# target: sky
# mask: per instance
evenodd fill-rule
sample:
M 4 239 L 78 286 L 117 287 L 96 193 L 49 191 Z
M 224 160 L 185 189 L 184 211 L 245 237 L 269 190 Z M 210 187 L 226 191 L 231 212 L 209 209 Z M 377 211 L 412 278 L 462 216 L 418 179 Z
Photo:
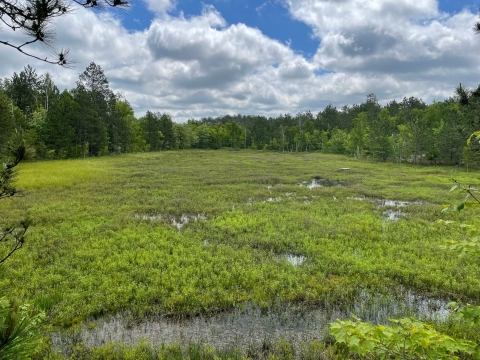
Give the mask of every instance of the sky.
M 206 0 L 202 2 L 190 0 L 133 0 L 129 11 L 93 11 L 77 8 L 73 13 L 56 20 L 52 27 L 57 31 L 56 47 L 69 49 L 76 62 L 71 70 L 29 58 L 8 47 L 0 47 L 0 78 L 10 77 L 29 63 L 39 74 L 50 73 L 60 90 L 73 88 L 80 74 L 91 61 L 101 66 L 110 82 L 111 90 L 124 94 L 139 117 L 148 110 L 169 113 L 177 123 L 188 119 L 239 113 L 272 116 L 310 110 L 315 113 L 330 104 L 339 107 L 364 101 L 368 94 L 375 93 L 381 104 L 415 95 L 428 103 L 453 96 L 455 87 L 460 83 L 468 87 L 476 87 L 480 82 L 480 36 L 473 33 L 472 27 L 478 19 L 479 0 Z M 24 36 L 18 32 L 13 33 L 1 27 L 0 40 L 21 41 Z M 48 56 L 48 49 L 34 45 L 29 50 L 40 56 Z

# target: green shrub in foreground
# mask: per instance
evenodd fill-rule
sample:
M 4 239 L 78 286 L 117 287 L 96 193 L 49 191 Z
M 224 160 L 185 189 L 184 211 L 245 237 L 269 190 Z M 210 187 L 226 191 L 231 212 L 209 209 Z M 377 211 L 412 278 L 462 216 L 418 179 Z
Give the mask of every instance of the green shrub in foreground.
M 431 326 L 412 318 L 392 319 L 393 325 L 376 325 L 354 318 L 353 322 L 349 319 L 343 321 L 339 320 L 331 324 L 331 332 L 340 346 L 344 345 L 349 352 L 357 354 L 368 359 L 372 358 L 385 359 L 458 359 L 458 354 L 468 355 L 475 359 L 480 359 L 479 346 L 473 342 L 457 340 L 438 332 Z
M 39 336 L 38 331 L 39 324 L 43 321 L 45 317 L 44 313 L 32 314 L 32 309 L 30 305 L 17 306 L 9 301 L 5 298 L 0 298 L 0 360 L 23 359 L 27 359 L 31 356 L 39 351 L 42 345 L 42 341 Z

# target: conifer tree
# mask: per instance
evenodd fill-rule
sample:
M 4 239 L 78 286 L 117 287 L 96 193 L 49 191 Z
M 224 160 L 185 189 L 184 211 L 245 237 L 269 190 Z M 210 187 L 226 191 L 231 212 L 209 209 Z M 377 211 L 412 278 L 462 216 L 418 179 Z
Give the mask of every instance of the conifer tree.
M 66 66 L 71 65 L 72 61 L 69 57 L 69 50 L 63 48 L 59 50 L 54 47 L 53 44 L 56 34 L 51 25 L 53 20 L 59 17 L 64 16 L 71 12 L 75 5 L 86 8 L 119 7 L 125 7 L 129 6 L 129 1 L 125 0 L 0 0 L 0 21 L 5 28 L 12 31 L 22 31 L 26 37 L 23 41 L 15 42 L 0 39 L 0 44 L 10 47 L 19 51 L 23 54 L 48 63 Z M 37 42 L 41 43 L 51 49 L 52 53 L 52 57 L 41 57 L 32 53 L 27 50 L 27 46 Z

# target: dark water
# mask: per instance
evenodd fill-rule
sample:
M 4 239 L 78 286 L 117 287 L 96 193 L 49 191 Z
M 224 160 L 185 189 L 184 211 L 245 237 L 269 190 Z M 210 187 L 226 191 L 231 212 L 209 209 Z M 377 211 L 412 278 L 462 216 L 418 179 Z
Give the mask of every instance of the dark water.
M 347 200 L 364 201 L 373 201 L 376 205 L 377 209 L 383 210 L 382 213 L 383 217 L 383 221 L 397 221 L 407 214 L 403 209 L 411 205 L 415 205 L 422 204 L 422 202 L 413 202 L 397 200 L 385 199 L 376 198 L 356 197 L 348 197 Z
M 338 180 L 331 180 L 319 178 L 315 178 L 310 181 L 305 181 L 299 184 L 301 186 L 307 187 L 307 188 L 311 189 L 319 187 L 333 187 L 337 186 L 344 187 L 346 186 L 346 182 Z
M 98 347 L 111 342 L 134 344 L 146 339 L 153 344 L 176 343 L 186 347 L 191 343 L 203 343 L 219 349 L 239 348 L 244 349 L 261 349 L 263 342 L 272 342 L 284 339 L 293 344 L 294 348 L 300 348 L 302 344 L 315 340 L 322 340 L 330 323 L 338 318 L 345 319 L 352 313 L 364 320 L 376 323 L 388 323 L 388 318 L 397 317 L 413 316 L 441 321 L 446 319 L 449 313 L 446 300 L 429 298 L 406 291 L 400 301 L 381 295 L 370 295 L 364 291 L 351 306 L 342 308 L 338 306 L 320 306 L 308 309 L 285 305 L 281 310 L 269 311 L 262 310 L 248 303 L 242 308 L 209 316 L 201 315 L 189 319 L 178 320 L 157 316 L 139 321 L 132 321 L 126 316 L 118 315 L 104 318 L 90 323 L 74 333 L 56 333 L 51 336 L 54 347 L 67 353 L 73 339 L 78 342 L 85 342 L 88 347 Z
M 192 221 L 206 220 L 207 218 L 205 214 L 202 213 L 198 214 L 183 214 L 180 216 L 175 217 L 175 216 L 160 214 L 134 214 L 134 218 L 137 219 L 149 221 L 155 221 L 164 220 L 168 222 L 173 226 L 180 230 L 187 224 Z

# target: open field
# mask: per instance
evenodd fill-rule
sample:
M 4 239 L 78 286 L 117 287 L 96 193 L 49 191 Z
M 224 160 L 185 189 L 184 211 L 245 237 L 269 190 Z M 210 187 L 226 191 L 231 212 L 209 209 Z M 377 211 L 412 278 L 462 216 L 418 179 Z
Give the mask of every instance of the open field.
M 0 290 L 12 296 L 32 301 L 47 312 L 49 330 L 64 329 L 108 315 L 125 314 L 135 320 L 165 315 L 180 317 L 187 315 L 217 313 L 249 306 L 272 310 L 292 306 L 314 309 L 319 306 L 359 310 L 358 297 L 402 300 L 407 295 L 427 299 L 442 301 L 461 299 L 480 304 L 480 263 L 458 258 L 456 254 L 439 248 L 445 240 L 459 238 L 453 231 L 432 226 L 436 218 L 453 219 L 469 223 L 479 223 L 477 211 L 441 214 L 441 204 L 455 201 L 456 195 L 448 192 L 454 179 L 474 184 L 480 174 L 451 167 L 426 167 L 369 162 L 335 155 L 223 151 L 180 151 L 21 164 L 17 185 L 25 190 L 24 196 L 0 202 L 0 225 L 27 215 L 34 221 L 25 247 L 3 266 Z M 298 185 L 315 180 L 313 187 Z

